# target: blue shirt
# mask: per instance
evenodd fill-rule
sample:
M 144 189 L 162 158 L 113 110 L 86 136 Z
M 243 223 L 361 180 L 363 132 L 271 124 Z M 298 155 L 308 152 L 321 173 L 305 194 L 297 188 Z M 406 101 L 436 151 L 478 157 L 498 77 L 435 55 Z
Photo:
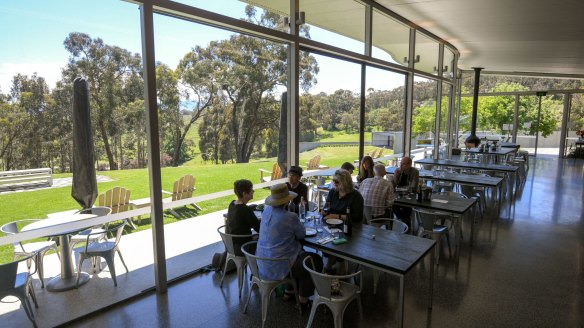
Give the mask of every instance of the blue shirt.
M 283 206 L 276 207 L 266 206 L 262 216 L 260 228 L 261 233 L 257 245 L 256 256 L 268 258 L 287 258 L 291 262 L 283 261 L 258 261 L 258 267 L 261 278 L 269 280 L 280 280 L 286 277 L 289 272 L 289 265 L 293 264 L 302 249 L 300 242 L 305 236 L 305 228 L 298 218 L 296 214 L 285 210 Z

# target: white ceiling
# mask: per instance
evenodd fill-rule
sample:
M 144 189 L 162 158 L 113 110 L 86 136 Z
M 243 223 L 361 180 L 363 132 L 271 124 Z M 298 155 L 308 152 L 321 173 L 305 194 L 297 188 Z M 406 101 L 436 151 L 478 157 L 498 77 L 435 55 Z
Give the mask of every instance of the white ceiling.
M 539 0 L 377 0 L 377 2 L 412 22 L 424 28 L 454 45 L 461 53 L 459 65 L 463 69 L 469 69 L 474 66 L 483 67 L 490 71 L 525 72 L 536 72 L 566 74 L 584 74 L 584 0 L 557 0 L 553 1 Z
M 459 68 L 483 67 L 489 71 L 546 73 L 550 74 L 577 74 L 584 75 L 584 0 L 374 0 L 378 3 L 450 43 L 460 51 Z M 363 12 L 358 4 L 349 0 L 300 0 L 301 11 L 305 11 L 307 23 L 322 27 L 360 41 L 364 39 Z M 392 53 L 394 61 L 403 61 L 403 53 L 407 54 L 407 42 L 393 40 L 395 33 L 394 29 L 378 40 L 374 37 L 377 46 Z M 288 0 L 240 0 L 285 14 L 289 9 Z M 420 69 L 431 72 L 432 63 L 420 63 Z M 425 53 L 423 47 L 415 53 Z

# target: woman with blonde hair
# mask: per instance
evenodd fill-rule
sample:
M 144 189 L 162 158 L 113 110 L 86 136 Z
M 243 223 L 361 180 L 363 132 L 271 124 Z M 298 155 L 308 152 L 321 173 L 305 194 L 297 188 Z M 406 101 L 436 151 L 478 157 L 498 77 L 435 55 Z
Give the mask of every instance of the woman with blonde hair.
M 363 217 L 364 201 L 362 195 L 354 188 L 351 176 L 351 174 L 346 170 L 341 169 L 336 171 L 333 177 L 334 189 L 330 190 L 326 200 L 328 207 L 326 212 L 323 211 L 323 216 L 325 220 L 332 219 L 339 219 L 343 221 L 347 220 L 347 208 L 350 207 L 350 216 L 351 222 L 360 224 L 362 223 Z M 325 272 L 331 272 L 334 264 L 338 261 L 336 257 L 331 255 L 328 259 L 325 269 Z M 339 274 L 344 274 L 344 266 L 341 266 Z
M 325 219 L 332 219 L 330 218 L 345 220 L 347 207 L 350 207 L 351 219 L 353 223 L 361 223 L 363 218 L 363 199 L 360 193 L 354 189 L 353 183 L 350 173 L 346 170 L 341 169 L 336 171 L 333 177 L 334 189 L 331 190 L 328 195 L 326 201 L 329 205 L 328 212 L 324 213 Z

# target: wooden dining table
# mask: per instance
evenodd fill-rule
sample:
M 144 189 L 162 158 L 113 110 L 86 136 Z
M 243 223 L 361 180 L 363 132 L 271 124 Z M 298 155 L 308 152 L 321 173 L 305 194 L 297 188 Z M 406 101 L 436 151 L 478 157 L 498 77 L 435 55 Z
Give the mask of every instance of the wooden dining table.
M 46 285 L 47 290 L 53 292 L 66 291 L 77 287 L 77 274 L 74 269 L 73 261 L 70 246 L 70 242 L 69 238 L 70 234 L 77 232 L 84 229 L 60 231 L 59 233 L 53 233 L 46 236 L 50 237 L 55 236 L 59 238 L 59 251 L 61 266 L 61 274 L 51 279 Z M 63 212 L 62 214 L 53 216 L 27 225 L 20 231 L 29 231 L 44 228 L 53 227 L 67 223 L 86 220 L 97 217 L 95 214 L 84 214 Z M 86 284 L 89 280 L 89 274 L 81 272 L 79 278 L 79 285 Z M 86 228 L 92 226 L 89 223 Z
M 324 231 L 312 236 L 307 236 L 302 242 L 305 246 L 369 267 L 397 276 L 400 282 L 398 304 L 398 327 L 403 327 L 404 317 L 404 309 L 405 287 L 404 282 L 405 276 L 419 262 L 429 255 L 431 264 L 430 266 L 428 300 L 428 309 L 432 308 L 434 272 L 434 248 L 437 243 L 433 240 L 400 233 L 371 226 L 358 224 L 354 226 L 351 237 L 347 237 L 348 243 L 336 245 L 331 242 L 321 244 L 317 241 L 328 233 Z

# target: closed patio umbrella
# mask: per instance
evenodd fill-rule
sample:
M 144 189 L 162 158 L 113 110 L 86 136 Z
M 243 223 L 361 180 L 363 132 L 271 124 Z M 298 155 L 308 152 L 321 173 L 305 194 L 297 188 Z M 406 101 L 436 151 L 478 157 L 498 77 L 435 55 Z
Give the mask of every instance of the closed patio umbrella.
M 71 195 L 84 209 L 91 208 L 98 195 L 95 167 L 95 158 L 90 116 L 89 95 L 87 83 L 85 79 L 79 77 L 74 80 L 73 91 L 73 167 L 72 166 L 73 178 Z

